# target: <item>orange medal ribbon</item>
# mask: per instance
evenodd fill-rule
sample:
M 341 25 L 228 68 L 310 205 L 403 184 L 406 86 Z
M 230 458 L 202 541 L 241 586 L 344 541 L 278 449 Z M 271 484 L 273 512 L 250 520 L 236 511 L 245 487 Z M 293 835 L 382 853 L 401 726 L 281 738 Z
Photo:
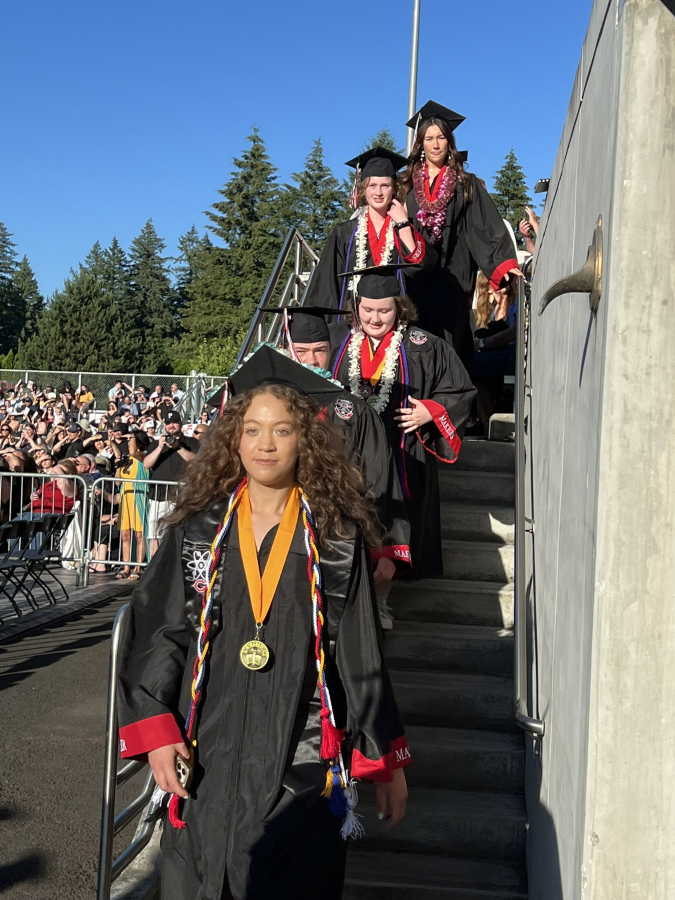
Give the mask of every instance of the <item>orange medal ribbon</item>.
M 255 623 L 259 627 L 264 623 L 271 606 L 290 548 L 297 524 L 300 508 L 298 487 L 294 487 L 291 491 L 268 559 L 261 577 L 255 541 L 250 500 L 247 488 L 244 488 L 237 511 L 240 551 L 246 577 Z

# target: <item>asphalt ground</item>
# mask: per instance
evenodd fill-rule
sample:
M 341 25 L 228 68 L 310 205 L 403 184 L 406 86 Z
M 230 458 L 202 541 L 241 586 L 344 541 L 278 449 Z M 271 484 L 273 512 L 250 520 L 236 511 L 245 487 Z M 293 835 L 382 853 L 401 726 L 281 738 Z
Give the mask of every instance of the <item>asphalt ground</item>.
M 110 635 L 115 613 L 128 598 L 118 596 L 0 644 L 0 892 L 4 900 L 51 900 L 62 897 L 72 900 L 94 900 L 96 887 Z M 123 802 L 137 790 L 137 779 L 125 787 L 119 799 Z M 134 834 L 132 828 L 119 837 L 117 850 Z

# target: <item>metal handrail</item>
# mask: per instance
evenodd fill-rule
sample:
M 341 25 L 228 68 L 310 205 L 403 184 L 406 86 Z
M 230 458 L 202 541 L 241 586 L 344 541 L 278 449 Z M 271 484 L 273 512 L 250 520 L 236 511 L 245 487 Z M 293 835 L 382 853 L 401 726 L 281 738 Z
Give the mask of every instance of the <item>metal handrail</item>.
M 305 240 L 297 228 L 291 227 L 287 233 L 281 249 L 236 360 L 235 367 L 249 354 L 255 345 L 265 340 L 265 314 L 270 305 L 284 268 L 293 249 L 295 253 L 294 271 L 290 274 L 278 305 L 299 305 L 319 260 L 318 256 Z M 303 269 L 303 259 L 306 254 L 310 260 L 309 276 L 305 279 Z M 280 333 L 281 323 L 271 325 L 269 330 Z M 289 303 L 291 291 L 293 303 Z
M 529 715 L 528 695 L 527 610 L 525 555 L 526 518 L 525 513 L 525 407 L 528 354 L 527 338 L 529 331 L 529 301 L 526 297 L 523 280 L 521 278 L 518 292 L 516 360 L 515 423 L 515 480 L 516 484 L 515 505 L 515 566 L 514 589 L 514 703 L 516 724 L 523 730 L 538 738 L 544 737 L 545 722 Z
M 127 763 L 117 770 L 118 725 L 116 705 L 116 689 L 119 665 L 119 653 L 130 604 L 125 604 L 119 609 L 114 622 L 111 637 L 106 725 L 103 792 L 97 892 L 96 900 L 110 900 L 111 883 L 122 873 L 150 842 L 157 821 L 153 814 L 152 796 L 155 785 L 151 770 L 148 770 L 141 793 L 115 817 L 116 788 L 145 768 L 146 764 L 135 761 Z M 142 824 L 129 846 L 113 861 L 113 838 L 139 814 L 142 816 Z

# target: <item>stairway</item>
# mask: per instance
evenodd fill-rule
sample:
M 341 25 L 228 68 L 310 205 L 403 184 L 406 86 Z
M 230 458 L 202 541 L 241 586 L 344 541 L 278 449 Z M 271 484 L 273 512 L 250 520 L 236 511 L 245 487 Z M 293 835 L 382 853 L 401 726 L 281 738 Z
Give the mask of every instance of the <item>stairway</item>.
M 376 819 L 373 786 L 362 785 L 359 805 L 367 835 L 350 849 L 344 900 L 526 900 L 524 778 L 524 743 L 513 716 L 513 683 L 514 449 L 513 444 L 465 440 L 457 463 L 440 471 L 445 578 L 394 586 L 390 600 L 395 619 L 394 631 L 386 634 L 386 650 L 397 699 L 405 722 L 414 763 L 405 770 L 410 788 L 407 819 L 386 833 Z

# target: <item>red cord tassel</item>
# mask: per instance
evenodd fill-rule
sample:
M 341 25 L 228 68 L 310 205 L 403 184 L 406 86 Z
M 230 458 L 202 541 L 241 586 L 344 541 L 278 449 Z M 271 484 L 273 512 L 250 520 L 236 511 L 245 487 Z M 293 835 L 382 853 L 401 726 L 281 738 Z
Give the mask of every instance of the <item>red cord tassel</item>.
M 330 715 L 329 710 L 325 708 L 321 710 L 322 723 L 322 738 L 320 754 L 320 758 L 324 760 L 332 760 L 338 757 L 341 749 L 341 745 L 345 737 L 345 729 L 337 729 L 330 721 Z
M 181 819 L 180 818 L 178 810 L 180 799 L 177 794 L 173 794 L 169 802 L 168 811 L 169 821 L 174 828 L 181 829 L 186 827 L 186 822 Z

